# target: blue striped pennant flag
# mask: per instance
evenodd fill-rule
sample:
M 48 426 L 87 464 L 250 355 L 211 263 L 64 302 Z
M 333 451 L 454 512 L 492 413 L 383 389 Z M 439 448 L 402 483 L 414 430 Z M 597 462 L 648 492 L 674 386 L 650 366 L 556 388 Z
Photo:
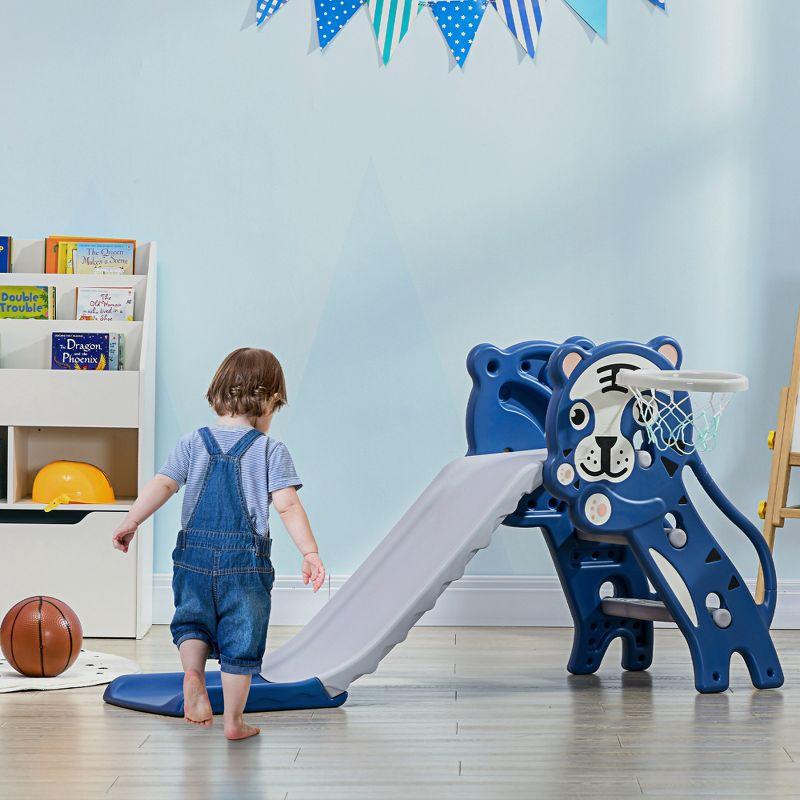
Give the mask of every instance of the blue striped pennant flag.
M 666 6 L 666 0 L 650 0 L 650 2 L 663 10 L 665 10 Z
M 256 0 L 256 22 L 257 26 L 261 26 L 266 21 L 273 16 L 276 11 L 287 1 L 285 0 Z
M 404 37 L 413 21 L 419 13 L 420 7 L 420 0 L 368 0 L 368 6 L 378 44 L 380 55 L 383 63 L 387 65 L 395 48 Z
M 430 4 L 432 13 L 457 64 L 462 68 L 470 51 L 477 30 L 484 15 L 488 0 L 436 0 Z
M 538 39 L 542 23 L 542 15 L 539 0 L 491 0 L 493 5 L 512 33 L 524 48 L 532 59 L 538 46 Z
M 366 0 L 315 0 L 316 22 L 320 47 L 323 51 L 344 26 L 364 4 Z

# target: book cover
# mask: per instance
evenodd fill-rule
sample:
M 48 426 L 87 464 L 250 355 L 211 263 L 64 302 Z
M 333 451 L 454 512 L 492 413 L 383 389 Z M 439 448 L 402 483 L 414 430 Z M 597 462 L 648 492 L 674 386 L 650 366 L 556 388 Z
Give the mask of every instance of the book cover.
M 7 468 L 8 446 L 7 433 L 0 438 L 0 500 L 6 500 L 8 496 L 8 479 Z
M 58 242 L 65 241 L 92 243 L 104 243 L 108 244 L 121 243 L 131 244 L 134 249 L 134 262 L 135 258 L 136 241 L 132 239 L 119 239 L 104 237 L 100 238 L 56 235 L 51 235 L 46 238 L 45 243 L 45 273 L 49 273 L 54 274 L 58 272 Z
M 55 287 L 49 286 L 0 286 L 0 319 L 55 319 Z
M 76 291 L 76 320 L 110 321 L 119 320 L 133 321 L 134 317 L 134 287 L 78 287 Z
M 126 338 L 124 334 L 117 334 L 117 352 L 116 356 L 117 358 L 116 369 L 121 370 L 125 370 L 125 356 L 126 350 L 125 348 Z
M 0 236 L 0 273 L 8 273 L 12 271 L 11 252 L 12 240 L 12 236 Z
M 52 332 L 51 368 L 63 370 L 120 370 L 120 341 L 124 336 L 114 333 L 80 333 Z
M 133 274 L 134 260 L 134 249 L 132 244 L 126 243 L 111 244 L 105 243 L 77 242 L 74 259 L 75 271 L 78 274 Z
M 58 245 L 58 263 L 57 270 L 58 274 L 72 274 L 75 272 L 74 265 L 74 259 L 77 243 L 73 242 L 61 241 Z

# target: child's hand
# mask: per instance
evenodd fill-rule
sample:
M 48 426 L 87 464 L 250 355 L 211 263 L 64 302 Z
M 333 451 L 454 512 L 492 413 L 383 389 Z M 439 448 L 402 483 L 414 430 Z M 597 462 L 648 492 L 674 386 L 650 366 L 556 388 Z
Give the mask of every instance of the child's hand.
M 113 547 L 125 553 L 128 552 L 129 546 L 140 524 L 132 520 L 124 519 L 115 532 L 112 539 Z
M 312 584 L 315 593 L 319 590 L 324 582 L 326 575 L 325 568 L 317 552 L 310 552 L 304 556 L 301 569 L 304 585 Z

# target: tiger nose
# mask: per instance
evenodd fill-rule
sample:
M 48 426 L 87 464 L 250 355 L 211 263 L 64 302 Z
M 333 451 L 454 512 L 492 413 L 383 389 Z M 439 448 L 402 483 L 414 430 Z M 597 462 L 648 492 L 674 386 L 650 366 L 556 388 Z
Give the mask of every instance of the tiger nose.
M 614 436 L 599 436 L 595 438 L 602 453 L 608 453 L 616 442 L 618 437 Z

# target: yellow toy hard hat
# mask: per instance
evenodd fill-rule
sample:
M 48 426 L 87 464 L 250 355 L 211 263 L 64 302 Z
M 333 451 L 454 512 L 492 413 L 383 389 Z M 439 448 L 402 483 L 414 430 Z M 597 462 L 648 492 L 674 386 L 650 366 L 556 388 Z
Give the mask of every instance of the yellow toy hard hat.
M 104 472 L 92 464 L 72 461 L 54 461 L 41 468 L 35 477 L 32 489 L 32 500 L 37 503 L 45 503 L 45 511 L 50 511 L 62 504 L 76 503 L 89 504 L 113 503 L 115 499 L 113 488 Z

